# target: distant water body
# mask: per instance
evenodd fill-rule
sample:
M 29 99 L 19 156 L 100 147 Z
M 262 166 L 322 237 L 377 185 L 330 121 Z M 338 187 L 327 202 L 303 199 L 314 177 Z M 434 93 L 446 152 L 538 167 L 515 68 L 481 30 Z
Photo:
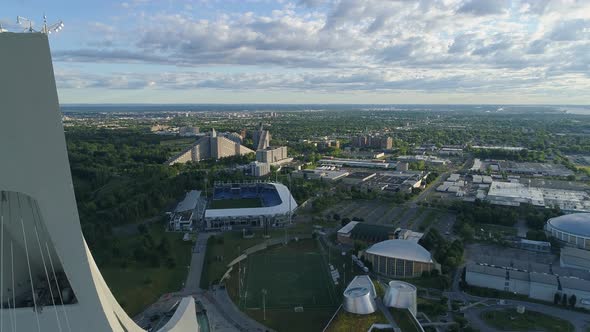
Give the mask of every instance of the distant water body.
M 467 111 L 490 112 L 519 112 L 564 113 L 590 115 L 590 106 L 520 105 L 417 105 L 403 105 L 393 104 L 389 105 L 361 104 L 65 104 L 60 106 L 64 113 L 73 112 L 114 112 L 126 113 L 131 112 L 200 112 L 204 111 L 225 112 L 284 111 L 320 111 L 324 110 L 331 111 L 424 111 Z

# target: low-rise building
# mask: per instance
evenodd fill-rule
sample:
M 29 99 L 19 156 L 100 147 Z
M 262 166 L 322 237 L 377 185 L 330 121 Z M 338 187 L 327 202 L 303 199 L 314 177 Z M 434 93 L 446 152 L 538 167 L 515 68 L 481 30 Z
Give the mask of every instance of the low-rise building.
M 255 161 L 251 163 L 250 164 L 250 173 L 251 175 L 256 177 L 260 177 L 268 175 L 271 171 L 270 165 L 271 164 L 262 162 Z
M 169 229 L 175 231 L 193 231 L 194 222 L 198 220 L 204 211 L 205 203 L 201 198 L 201 191 L 193 190 L 186 194 L 185 198 L 180 202 L 179 202 L 174 211 L 170 214 L 169 225 Z
M 575 294 L 576 298 L 576 306 L 587 309 L 590 308 L 590 280 L 583 279 L 576 277 L 572 277 L 556 275 L 549 273 L 540 273 L 494 265 L 471 263 L 466 266 L 465 280 L 469 285 L 495 289 L 507 292 L 525 295 L 531 298 L 545 301 L 552 302 L 556 294 L 561 297 L 565 294 L 568 298 Z

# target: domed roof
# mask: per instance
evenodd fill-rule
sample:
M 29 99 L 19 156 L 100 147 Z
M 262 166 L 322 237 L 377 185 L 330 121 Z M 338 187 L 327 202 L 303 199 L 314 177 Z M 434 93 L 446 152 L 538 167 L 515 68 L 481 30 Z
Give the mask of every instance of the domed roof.
M 432 263 L 433 261 L 430 253 L 424 248 L 414 241 L 395 239 L 393 240 L 388 240 L 374 244 L 366 250 L 366 253 L 387 257 L 427 263 Z
M 548 224 L 553 228 L 560 231 L 569 233 L 584 237 L 590 237 L 590 213 L 575 213 L 549 219 Z

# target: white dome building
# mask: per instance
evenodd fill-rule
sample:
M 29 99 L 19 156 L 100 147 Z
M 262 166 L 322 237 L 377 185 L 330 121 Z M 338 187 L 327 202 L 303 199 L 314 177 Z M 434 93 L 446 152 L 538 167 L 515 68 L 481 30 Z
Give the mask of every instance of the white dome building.
M 430 253 L 424 248 L 416 242 L 407 240 L 393 239 L 395 240 L 388 240 L 374 244 L 365 251 L 364 256 L 371 263 L 374 272 L 393 278 L 408 278 L 421 276 L 422 272 L 436 270 L 436 265 Z
M 556 238 L 573 246 L 583 249 L 590 250 L 590 213 L 576 213 L 561 216 L 549 219 L 545 227 L 546 231 Z

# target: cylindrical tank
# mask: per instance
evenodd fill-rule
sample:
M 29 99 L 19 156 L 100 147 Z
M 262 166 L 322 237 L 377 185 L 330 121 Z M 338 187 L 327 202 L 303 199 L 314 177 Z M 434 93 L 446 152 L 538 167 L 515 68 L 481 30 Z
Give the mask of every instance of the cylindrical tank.
M 371 293 L 369 289 L 365 287 L 357 287 L 348 289 L 344 293 L 344 301 L 343 306 L 345 311 L 356 314 L 370 314 L 376 311 L 376 306 L 375 299 L 371 295 Z
M 398 308 L 407 309 L 416 317 L 417 311 L 417 292 L 416 287 L 408 283 L 394 280 L 389 282 L 389 286 L 384 296 L 383 302 L 386 306 Z

